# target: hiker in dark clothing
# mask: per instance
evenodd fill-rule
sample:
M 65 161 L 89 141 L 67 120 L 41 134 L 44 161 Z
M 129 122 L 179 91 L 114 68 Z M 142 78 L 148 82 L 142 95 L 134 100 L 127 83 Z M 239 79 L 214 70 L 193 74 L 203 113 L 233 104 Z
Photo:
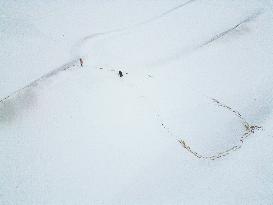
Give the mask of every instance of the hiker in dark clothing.
M 83 66 L 83 60 L 84 59 L 80 58 L 80 64 L 82 68 Z
M 123 75 L 122 71 L 119 70 L 119 76 L 122 77 L 123 77 Z

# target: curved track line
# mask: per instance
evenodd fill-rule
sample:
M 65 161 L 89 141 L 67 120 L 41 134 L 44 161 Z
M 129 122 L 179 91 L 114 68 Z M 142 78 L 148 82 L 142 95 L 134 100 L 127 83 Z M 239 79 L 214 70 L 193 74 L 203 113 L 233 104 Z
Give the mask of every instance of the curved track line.
M 130 30 L 131 29 L 139 27 L 143 25 L 148 24 L 155 21 L 167 16 L 173 12 L 182 8 L 193 2 L 198 1 L 196 0 L 189 0 L 160 14 L 150 18 L 150 19 L 145 20 L 135 24 L 124 27 L 118 28 L 111 30 L 103 32 L 94 33 L 84 37 L 74 44 L 74 47 L 73 45 L 70 53 L 74 56 L 72 57 L 78 57 L 80 56 L 78 51 L 79 51 L 81 46 L 87 41 L 103 36 L 110 35 L 110 34 L 119 33 Z M 76 50 L 77 52 L 73 51 Z
M 177 6 L 162 13 L 149 19 L 136 24 L 130 27 L 140 26 L 151 22 L 152 22 L 164 17 L 177 10 L 181 9 L 181 8 L 186 6 L 187 5 L 196 1 L 198 0 L 190 0 L 188 1 L 187 1 Z M 130 28 L 129 26 L 128 28 Z
M 173 133 L 168 126 L 164 123 L 161 124 L 164 129 L 172 136 L 177 138 L 177 140 L 182 146 L 184 148 L 193 155 L 199 159 L 212 160 L 218 159 L 224 157 L 241 148 L 245 139 L 246 139 L 257 130 L 261 129 L 263 127 L 255 125 L 252 125 L 245 120 L 239 112 L 213 98 L 210 99 L 218 106 L 226 109 L 231 112 L 237 117 L 239 118 L 241 122 L 244 127 L 244 133 L 240 138 L 238 144 L 231 147 L 227 149 L 208 156 L 201 154 L 195 151 L 182 139 Z M 159 114 L 157 114 L 158 119 L 162 122 L 161 118 Z
M 71 52 L 73 51 L 72 50 L 76 50 L 76 54 L 78 51 L 83 44 L 87 41 L 103 36 L 128 30 L 132 28 L 140 26 L 157 20 L 164 17 L 177 10 L 180 9 L 185 6 L 198 0 L 190 0 L 181 4 L 162 13 L 149 19 L 127 27 L 114 29 L 109 31 L 103 32 L 94 33 L 87 36 L 86 36 L 80 40 L 73 46 L 72 46 Z M 251 21 L 258 17 L 262 12 L 264 10 L 259 10 L 254 13 L 238 23 L 232 27 L 216 35 L 209 40 L 199 46 L 196 46 L 192 51 L 205 46 L 223 37 L 234 30 L 235 29 L 242 25 Z M 65 71 L 64 67 L 65 67 L 70 64 L 79 60 L 79 59 L 72 61 L 44 75 L 38 79 L 34 81 L 28 85 L 20 89 L 0 100 L 0 104 L 1 103 L 5 100 L 19 91 L 28 87 L 32 87 L 35 84 L 44 79 L 52 76 L 55 75 L 61 71 Z M 177 53 L 175 59 L 179 59 L 179 55 L 178 57 Z M 76 55 L 78 59 L 81 56 L 77 55 Z
M 200 153 L 195 151 L 178 135 L 174 133 L 164 121 L 160 114 L 160 110 L 156 109 L 156 107 L 150 100 L 146 99 L 147 104 L 150 109 L 154 113 L 155 117 L 160 124 L 172 138 L 175 138 L 182 146 L 185 149 L 190 153 L 196 157 L 200 159 L 209 160 L 215 160 L 226 156 L 239 149 L 243 146 L 244 141 L 252 134 L 254 134 L 257 130 L 264 129 L 260 126 L 256 125 L 250 123 L 243 117 L 239 111 L 235 110 L 229 106 L 228 106 L 214 98 L 209 97 L 205 95 L 204 96 L 204 97 L 211 101 L 217 106 L 225 109 L 229 112 L 233 113 L 240 121 L 244 128 L 244 132 L 240 138 L 238 140 L 238 144 L 233 146 L 229 148 L 211 155 L 206 156 L 206 155 Z M 140 89 L 141 91 L 141 89 L 136 83 L 134 87 L 135 88 L 135 92 L 141 94 Z M 192 88 L 190 89 L 195 93 L 199 93 L 198 91 Z
M 71 54 L 73 54 L 77 58 L 79 59 L 70 62 L 44 75 L 38 79 L 32 82 L 26 86 L 12 93 L 0 100 L 0 103 L 2 103 L 9 98 L 22 90 L 23 90 L 29 87 L 32 87 L 40 81 L 52 76 L 55 75 L 61 71 L 67 70 L 69 68 L 63 69 L 72 63 L 74 63 L 79 60 L 80 56 L 78 52 L 78 51 L 83 44 L 87 41 L 93 39 L 103 36 L 128 30 L 132 28 L 140 26 L 154 21 L 164 17 L 177 10 L 197 0 L 190 0 L 181 4 L 162 13 L 149 19 L 127 27 L 114 29 L 109 31 L 103 32 L 94 33 L 84 37 L 72 46 L 71 50 Z M 76 50 L 76 55 L 74 51 L 74 50 Z
M 255 125 L 251 125 L 243 118 L 239 112 L 234 110 L 228 106 L 221 103 L 216 99 L 212 99 L 214 103 L 221 107 L 225 108 L 234 113 L 237 117 L 241 119 L 242 124 L 244 125 L 245 131 L 244 135 L 240 139 L 240 143 L 228 149 L 210 156 L 205 156 L 196 152 L 192 150 L 190 146 L 188 146 L 184 140 L 177 138 L 179 143 L 189 152 L 198 158 L 213 160 L 223 157 L 241 148 L 243 143 L 245 139 L 257 130 L 262 127 Z M 117 33 L 131 29 L 157 20 L 164 17 L 177 10 L 197 0 L 190 0 L 183 3 L 156 16 L 142 22 L 123 28 L 116 29 L 105 32 L 97 33 L 92 34 L 85 37 L 76 43 L 72 48 L 78 51 L 79 49 L 86 41 L 97 38 L 101 36 L 108 35 L 113 33 Z M 72 70 L 74 66 L 80 67 L 79 59 L 70 62 L 42 76 L 36 80 L 32 82 L 26 86 L 16 91 L 11 94 L 0 100 L 0 103 L 4 103 L 5 101 L 19 93 L 24 90 L 28 88 L 32 88 L 38 86 L 38 84 L 52 77 L 57 75 L 62 72 L 68 70 Z M 209 44 L 221 38 L 240 26 L 245 23 L 251 21 L 261 14 L 261 11 L 258 11 L 232 27 L 216 35 L 209 40 L 199 46 L 200 48 Z M 163 122 L 161 124 L 167 131 L 170 135 L 175 136 L 167 126 Z M 162 122 L 158 113 L 156 115 L 158 119 Z

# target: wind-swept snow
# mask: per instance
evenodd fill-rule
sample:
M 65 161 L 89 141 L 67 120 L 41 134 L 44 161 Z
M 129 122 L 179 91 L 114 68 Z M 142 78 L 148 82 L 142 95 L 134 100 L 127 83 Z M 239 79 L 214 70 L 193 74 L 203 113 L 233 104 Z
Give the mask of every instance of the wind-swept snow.
M 264 0 L 213 1 L 191 0 L 187 1 L 50 1 L 46 3 L 39 1 L 18 2 L 0 1 L 0 75 L 0 204 L 180 204 L 273 204 L 273 154 L 272 116 L 273 102 L 273 57 L 273 25 L 272 2 Z

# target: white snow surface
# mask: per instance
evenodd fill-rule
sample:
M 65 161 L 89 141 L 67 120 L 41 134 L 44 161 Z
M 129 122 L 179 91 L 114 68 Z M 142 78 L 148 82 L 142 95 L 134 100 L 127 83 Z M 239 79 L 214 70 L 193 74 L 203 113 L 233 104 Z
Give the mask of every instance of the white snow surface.
M 122 0 L 108 1 L 104 0 L 10 1 L 0 0 L 0 205 L 65 204 L 111 205 L 128 204 L 160 205 L 201 204 L 273 204 L 273 35 L 273 4 L 271 0 L 216 0 L 130 1 Z M 119 77 L 118 70 L 123 72 L 123 77 Z M 82 58 L 83 66 L 79 65 Z

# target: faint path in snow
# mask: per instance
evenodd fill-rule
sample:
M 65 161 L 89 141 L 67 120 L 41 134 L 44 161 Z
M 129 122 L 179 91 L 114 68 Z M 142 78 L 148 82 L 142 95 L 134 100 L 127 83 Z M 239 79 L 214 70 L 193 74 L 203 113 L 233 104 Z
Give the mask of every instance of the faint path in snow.
M 181 8 L 186 6 L 187 5 L 196 1 L 198 0 L 190 0 L 188 1 L 187 1 L 177 6 L 162 13 L 149 19 L 144 21 L 131 26 L 127 27 L 127 29 L 134 27 L 143 25 L 154 21 L 159 20 L 159 19 L 164 17 L 177 10 L 181 9 Z
M 239 27 L 244 24 L 254 20 L 261 14 L 262 14 L 263 10 L 260 10 L 251 15 L 247 17 L 246 18 L 235 25 L 229 28 L 222 32 L 217 34 L 210 39 L 199 46 L 199 47 L 203 47 L 208 45 L 216 41 L 217 40 L 222 38 L 227 35 L 231 32 L 232 32 Z
M 162 123 L 163 122 L 161 116 L 157 112 L 156 116 L 161 123 L 161 126 L 173 137 L 175 137 L 180 144 L 189 152 L 199 159 L 212 160 L 218 159 L 224 157 L 241 148 L 244 142 L 250 135 L 255 133 L 256 130 L 260 130 L 263 127 L 255 125 L 252 125 L 245 120 L 239 112 L 224 104 L 213 98 L 210 99 L 218 106 L 224 108 L 229 111 L 233 113 L 235 116 L 239 118 L 244 128 L 244 133 L 240 138 L 237 145 L 235 145 L 229 148 L 211 155 L 209 156 L 199 153 L 195 151 L 180 137 L 172 132 L 170 128 L 165 124 L 167 123 Z
M 84 38 L 81 39 L 73 45 L 70 51 L 71 56 L 74 58 L 78 58 L 83 57 L 80 53 L 80 51 L 83 45 L 88 41 L 95 39 L 99 37 L 104 36 L 108 34 L 114 33 L 116 31 L 107 31 L 109 32 L 94 33 L 84 37 Z
M 186 55 L 206 46 L 220 39 L 229 34 L 237 29 L 241 26 L 254 20 L 263 13 L 263 9 L 254 12 L 236 24 L 219 33 L 215 35 L 209 39 L 186 48 L 181 48 L 178 52 L 173 55 L 164 58 L 164 57 L 160 59 L 156 62 L 150 63 L 147 65 L 152 66 L 165 65 L 177 60 Z M 168 15 L 174 11 L 184 7 L 185 6 L 197 0 L 190 0 L 171 9 L 157 16 L 156 16 L 144 21 L 127 27 L 110 30 L 110 31 L 94 33 L 84 37 L 77 42 L 73 45 L 70 52 L 74 59 L 74 57 L 79 58 L 84 56 L 84 54 L 80 54 L 80 51 L 84 44 L 91 40 L 94 40 L 104 36 L 108 36 L 112 34 L 118 34 L 152 22 L 157 20 L 163 17 Z
M 33 92 L 33 88 L 37 87 L 39 85 L 43 82 L 53 77 L 58 75 L 63 72 L 70 70 L 78 69 L 81 67 L 79 59 L 76 59 L 60 67 L 59 67 L 48 73 L 35 80 L 29 84 L 24 87 L 17 90 L 4 98 L 0 100 L 0 122 L 9 121 L 11 121 L 17 114 L 19 112 L 25 109 L 31 105 L 35 100 L 35 93 Z
M 185 56 L 199 49 L 203 48 L 228 35 L 238 29 L 243 25 L 255 20 L 255 19 L 263 13 L 263 10 L 259 10 L 255 12 L 254 12 L 242 20 L 238 23 L 215 35 L 209 39 L 202 42 L 200 42 L 196 45 L 194 45 L 190 47 L 185 48 L 181 48 L 180 51 L 179 51 L 172 55 L 161 59 L 156 62 L 150 64 L 150 66 L 153 66 L 166 65 L 174 61 L 176 61 Z
M 53 77 L 58 75 L 62 72 L 69 70 L 73 70 L 80 67 L 80 61 L 77 59 L 54 70 L 42 76 L 28 85 L 16 91 L 0 101 L 0 122 L 6 122 L 11 120 L 16 117 L 17 113 L 22 111 L 35 102 L 35 94 L 32 89 L 36 87 L 41 83 Z M 224 157 L 237 150 L 241 148 L 244 141 L 246 139 L 257 130 L 261 129 L 261 127 L 256 125 L 252 125 L 245 120 L 239 112 L 224 104 L 213 98 L 210 99 L 218 106 L 222 107 L 233 113 L 237 117 L 239 118 L 245 129 L 243 134 L 240 138 L 238 144 L 233 146 L 230 148 L 217 153 L 210 156 L 206 156 L 195 151 L 180 137 L 172 132 L 170 128 L 167 125 L 162 119 L 158 111 L 154 110 L 154 114 L 161 124 L 161 125 L 171 136 L 176 138 L 179 143 L 189 152 L 199 159 L 213 160 Z M 104 69 L 105 71 L 109 72 L 113 72 L 116 70 L 108 69 Z M 137 85 L 134 87 L 138 89 Z M 149 106 L 152 108 L 155 106 Z M 100 70 L 103 68 L 99 68 Z
M 235 145 L 214 154 L 210 155 L 203 154 L 199 152 L 194 151 L 185 141 L 185 140 L 181 138 L 182 135 L 174 133 L 168 125 L 163 119 L 160 113 L 161 113 L 160 110 L 156 109 L 156 105 L 149 100 L 147 101 L 146 102 L 149 108 L 157 120 L 160 124 L 172 138 L 176 139 L 183 147 L 185 149 L 190 153 L 196 157 L 200 159 L 209 160 L 214 160 L 225 157 L 226 156 L 239 149 L 243 146 L 244 141 L 251 135 L 255 133 L 258 130 L 264 129 L 260 126 L 253 124 L 249 123 L 242 115 L 239 111 L 235 110 L 229 106 L 228 106 L 216 99 L 203 95 L 206 98 L 213 103 L 218 107 L 224 108 L 227 112 L 231 112 L 235 117 L 239 118 L 240 121 L 244 128 L 244 130 L 243 135 L 238 138 L 238 143 Z M 137 90 L 134 92 L 141 94 L 140 90 L 141 90 L 137 84 L 133 87 Z M 192 92 L 200 93 L 198 91 L 191 88 Z M 150 79 L 153 78 L 149 75 L 148 74 L 146 79 Z
M 96 38 L 112 34 L 117 33 L 119 33 L 130 30 L 155 21 L 167 16 L 173 12 L 182 8 L 193 2 L 198 1 L 196 0 L 191 0 L 187 1 L 162 13 L 151 18 L 132 25 L 126 26 L 128 27 L 123 27 L 111 30 L 108 31 L 95 33 L 88 35 L 81 39 L 73 45 L 70 52 L 73 58 L 74 56 L 78 57 L 82 56 L 79 51 L 80 51 L 81 48 L 87 41 L 96 39 Z
M 170 14 L 171 13 L 177 10 L 182 8 L 187 5 L 196 1 L 198 0 L 189 0 L 156 16 L 149 19 L 133 25 L 123 28 L 116 29 L 105 32 L 100 32 L 91 34 L 85 37 L 80 40 L 73 46 L 72 45 L 71 53 L 73 53 L 73 56 L 76 56 L 75 60 L 72 61 L 48 73 L 44 75 L 38 79 L 32 82 L 26 86 L 12 93 L 4 98 L 0 100 L 0 103 L 2 103 L 7 99 L 24 89 L 31 87 L 33 87 L 41 81 L 58 74 L 58 73 L 72 68 L 77 61 L 83 56 L 79 55 L 79 51 L 83 44 L 87 41 L 95 39 L 102 36 L 108 35 L 114 33 L 125 31 L 135 27 L 139 26 L 152 22 Z M 247 23 L 253 20 L 261 14 L 263 10 L 260 10 L 249 16 L 234 26 L 216 35 L 209 40 L 202 44 L 191 49 L 186 49 L 187 53 L 203 47 L 221 38 L 234 30 L 240 26 L 245 23 Z M 175 56 L 171 57 L 168 58 L 168 61 L 180 58 L 181 54 L 176 54 Z M 182 55 L 185 54 L 185 51 L 182 51 Z
M 240 118 L 241 122 L 244 126 L 245 132 L 243 136 L 242 135 L 238 144 L 228 149 L 210 156 L 206 156 L 192 150 L 190 146 L 183 140 L 176 136 L 172 132 L 167 126 L 166 124 L 161 121 L 159 113 L 156 115 L 161 122 L 161 124 L 167 131 L 170 135 L 175 136 L 181 145 L 189 152 L 198 158 L 205 159 L 214 160 L 225 156 L 241 148 L 243 143 L 245 139 L 257 130 L 261 128 L 260 126 L 250 124 L 242 117 L 240 113 L 214 99 L 211 100 L 219 106 L 222 107 L 234 113 L 234 115 Z M 79 59 L 76 59 L 42 76 L 36 80 L 32 82 L 26 86 L 16 91 L 11 94 L 0 100 L 0 119 L 2 115 L 3 116 L 13 115 L 14 110 L 8 111 L 11 113 L 7 113 L 7 108 L 9 108 L 10 103 L 9 99 L 15 97 L 19 94 L 24 94 L 26 90 L 29 90 L 37 86 L 42 82 L 67 70 L 72 70 L 76 68 L 80 68 L 80 64 Z M 120 33 L 152 22 L 164 17 L 177 10 L 182 8 L 187 5 L 197 0 L 190 0 L 179 5 L 160 14 L 149 19 L 133 25 L 124 28 L 120 28 L 112 30 L 105 32 L 98 33 L 94 33 L 85 37 L 80 40 L 73 46 L 70 53 L 78 58 L 83 57 L 79 53 L 81 48 L 87 41 L 92 40 L 104 36 L 116 33 Z M 249 16 L 235 25 L 220 33 L 214 36 L 200 45 L 195 47 L 191 50 L 193 51 L 199 48 L 206 46 L 227 35 L 242 25 L 249 22 L 253 20 L 261 14 L 263 10 L 260 10 Z M 181 57 L 181 55 L 176 55 L 176 59 Z M 26 95 L 20 95 L 24 97 Z
M 128 26 L 123 28 L 119 28 L 104 32 L 100 32 L 91 34 L 81 39 L 73 46 L 72 45 L 71 53 L 76 60 L 74 60 L 46 74 L 39 78 L 22 88 L 21 88 L 5 97 L 2 99 L 0 99 L 0 103 L 2 103 L 13 96 L 25 89 L 37 86 L 37 84 L 46 79 L 58 74 L 59 73 L 63 71 L 71 69 L 78 60 L 83 57 L 79 53 L 79 51 L 83 44 L 87 41 L 103 36 L 124 31 L 152 22 L 164 17 L 177 10 L 197 0 L 190 0 L 181 4 L 162 13 L 147 20 L 138 23 L 133 25 Z
M 62 66 L 55 69 L 35 80 L 30 83 L 24 87 L 19 89 L 16 91 L 12 93 L 4 98 L 0 100 L 0 103 L 3 103 L 8 99 L 12 97 L 23 90 L 30 88 L 32 88 L 38 86 L 38 84 L 54 76 L 58 75 L 58 74 L 67 70 L 72 70 L 80 67 L 80 64 L 79 59 L 77 59 L 65 64 Z

